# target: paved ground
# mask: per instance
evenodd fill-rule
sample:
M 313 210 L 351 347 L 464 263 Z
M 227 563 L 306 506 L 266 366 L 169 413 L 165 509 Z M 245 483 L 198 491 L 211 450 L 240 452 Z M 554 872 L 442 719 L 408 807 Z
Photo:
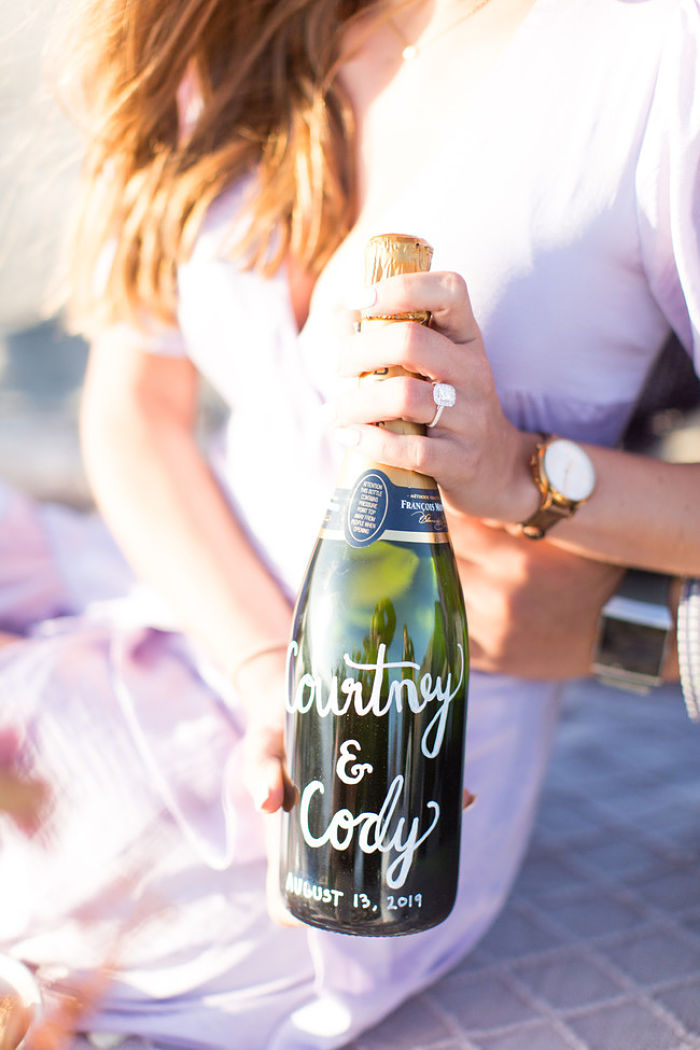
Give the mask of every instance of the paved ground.
M 450 975 L 354 1044 L 352 1050 L 699 1050 L 700 1041 L 700 727 L 690 727 L 677 691 L 668 687 L 646 699 L 588 683 L 570 686 L 531 847 L 506 909 L 473 954 Z

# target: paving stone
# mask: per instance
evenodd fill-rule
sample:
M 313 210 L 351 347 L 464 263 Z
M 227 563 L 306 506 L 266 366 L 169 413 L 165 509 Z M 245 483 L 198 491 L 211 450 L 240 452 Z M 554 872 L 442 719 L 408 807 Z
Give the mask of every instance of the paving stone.
M 551 920 L 560 924 L 572 933 L 580 937 L 590 939 L 626 930 L 638 926 L 644 915 L 642 908 L 628 901 L 609 895 L 604 895 L 600 889 L 587 889 L 563 898 L 554 897 L 547 902 L 547 915 Z
M 550 955 L 545 960 L 529 960 L 512 966 L 513 973 L 535 998 L 544 1002 L 556 1010 L 564 1010 L 618 997 L 624 993 L 624 985 L 614 979 L 580 949 L 573 948 Z
M 572 1044 L 560 1031 L 548 1024 L 537 1024 L 519 1027 L 517 1031 L 508 1032 L 476 1038 L 472 1040 L 475 1046 L 482 1050 L 571 1050 Z
M 654 1015 L 650 1010 L 633 1001 L 605 1006 L 566 1019 L 568 1024 L 580 1039 L 592 1050 L 679 1050 L 681 1040 L 667 1022 Z
M 691 1035 L 700 1037 L 700 976 L 691 982 L 685 982 L 657 993 L 654 998 L 679 1019 Z
M 616 943 L 598 946 L 598 950 L 608 958 L 621 970 L 640 985 L 645 986 L 700 972 L 700 942 L 696 945 L 684 938 L 672 928 L 643 929 Z
M 649 877 L 634 880 L 634 888 L 647 901 L 655 907 L 673 912 L 689 910 L 700 906 L 700 877 L 698 873 L 697 860 L 690 863 L 667 866 L 666 870 Z
M 623 837 L 612 841 L 604 837 L 598 843 L 586 846 L 579 846 L 575 852 L 575 857 L 584 863 L 591 866 L 603 875 L 623 876 L 636 874 L 657 868 L 660 860 L 659 854 L 643 843 L 630 838 Z
M 562 938 L 557 934 L 549 930 L 534 917 L 517 910 L 511 905 L 498 918 L 480 945 L 482 953 L 492 959 L 516 958 L 556 947 L 561 943 Z
M 600 824 L 599 818 L 593 809 L 577 796 L 569 797 L 560 792 L 553 792 L 545 796 L 538 812 L 537 829 L 548 838 L 552 837 L 562 844 L 599 828 Z
M 453 1035 L 441 1019 L 421 1000 L 410 1000 L 400 1007 L 379 1025 L 358 1040 L 358 1050 L 416 1050 L 427 1050 L 435 1046 L 444 1047 L 446 1042 Z
M 523 1022 L 537 1017 L 537 1010 L 513 990 L 499 974 L 484 973 L 456 978 L 447 978 L 428 992 L 427 996 L 445 1010 L 467 1031 L 482 1031 Z
M 558 887 L 564 886 L 570 888 L 574 885 L 582 885 L 585 881 L 585 876 L 580 875 L 557 854 L 542 851 L 539 855 L 535 854 L 527 857 L 515 885 L 514 892 L 520 896 L 536 898 L 551 894 Z

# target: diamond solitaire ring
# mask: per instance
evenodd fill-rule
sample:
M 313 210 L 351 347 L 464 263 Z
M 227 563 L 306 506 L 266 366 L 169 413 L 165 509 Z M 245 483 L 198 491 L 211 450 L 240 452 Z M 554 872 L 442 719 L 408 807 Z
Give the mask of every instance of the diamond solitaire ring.
M 433 383 L 433 400 L 436 407 L 436 412 L 431 422 L 427 424 L 427 428 L 433 428 L 438 422 L 445 407 L 454 407 L 456 400 L 456 393 L 455 388 L 451 384 L 439 382 Z

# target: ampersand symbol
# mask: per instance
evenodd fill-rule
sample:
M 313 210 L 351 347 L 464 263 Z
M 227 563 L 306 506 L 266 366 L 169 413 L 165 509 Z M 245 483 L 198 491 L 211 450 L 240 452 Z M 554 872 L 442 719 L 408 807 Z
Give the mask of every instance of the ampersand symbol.
M 373 772 L 373 766 L 368 763 L 358 763 L 356 760 L 361 749 L 359 742 L 353 739 L 344 742 L 341 746 L 340 753 L 336 766 L 336 775 L 345 783 L 351 785 L 359 783 L 363 778 L 365 774 Z

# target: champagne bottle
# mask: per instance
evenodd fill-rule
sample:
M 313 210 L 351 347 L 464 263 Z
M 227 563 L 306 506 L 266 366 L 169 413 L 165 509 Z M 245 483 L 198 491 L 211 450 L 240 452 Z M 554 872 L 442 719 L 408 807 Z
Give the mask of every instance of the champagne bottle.
M 424 475 L 364 461 L 355 451 L 348 453 L 311 558 L 296 606 L 287 665 L 287 759 L 299 801 L 283 819 L 280 888 L 290 912 L 304 922 L 332 931 L 369 936 L 416 933 L 444 920 L 453 906 L 458 876 L 468 665 L 468 646 L 464 602 L 437 482 Z M 368 284 L 391 274 L 429 269 L 432 249 L 418 238 L 390 235 L 373 238 L 368 245 L 366 265 Z M 427 323 L 427 313 L 394 317 L 363 317 L 363 326 L 405 320 Z M 406 420 L 379 424 L 404 432 L 423 432 L 423 428 Z M 403 370 L 393 369 L 375 375 L 376 380 Z

